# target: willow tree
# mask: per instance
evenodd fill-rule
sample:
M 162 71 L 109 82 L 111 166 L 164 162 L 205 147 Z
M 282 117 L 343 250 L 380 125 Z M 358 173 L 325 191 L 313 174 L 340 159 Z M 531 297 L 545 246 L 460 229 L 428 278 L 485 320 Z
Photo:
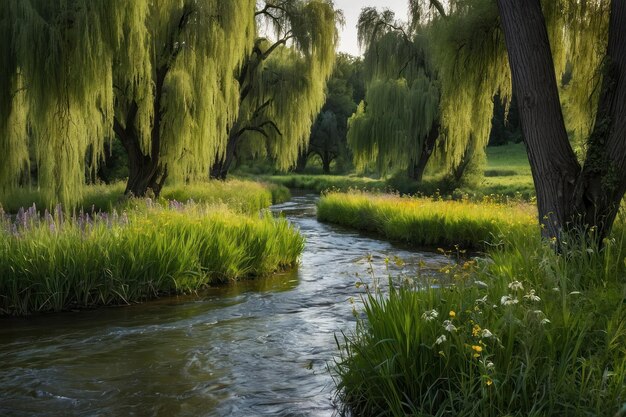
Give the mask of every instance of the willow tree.
M 545 237 L 559 238 L 562 232 L 575 227 L 594 230 L 596 238 L 601 239 L 609 233 L 626 190 L 626 34 L 626 3 L 620 0 L 606 1 L 562 0 L 541 4 L 539 0 L 509 1 L 498 0 L 497 4 L 506 41 L 513 81 L 513 89 L 518 99 L 520 118 L 536 190 L 542 232 Z M 562 73 L 565 61 L 569 61 L 573 71 L 567 111 L 574 107 L 576 124 L 586 137 L 586 151 L 581 162 L 578 160 L 569 140 L 558 88 L 557 73 Z
M 469 165 L 484 157 L 484 149 L 488 143 L 493 109 L 492 98 L 496 93 L 508 98 L 510 89 L 503 38 L 497 36 L 498 16 L 488 0 L 448 2 L 454 13 L 448 13 L 440 2 L 411 1 L 413 13 L 407 26 L 394 22 L 394 16 L 390 11 L 377 12 L 373 9 L 364 9 L 359 24 L 360 37 L 366 46 L 365 57 L 371 80 L 365 102 L 352 120 L 350 139 L 359 164 L 374 160 L 381 171 L 391 166 L 409 167 L 409 176 L 420 180 L 433 149 L 439 163 L 450 176 L 459 181 Z
M 50 201 L 76 202 L 80 197 L 80 186 L 84 181 L 87 159 L 95 164 L 101 159 L 104 141 L 118 135 L 129 155 L 130 173 L 127 192 L 142 196 L 149 188 L 158 194 L 166 176 L 185 178 L 206 172 L 215 158 L 225 147 L 224 132 L 236 117 L 238 108 L 238 89 L 233 73 L 238 67 L 254 39 L 254 0 L 133 0 L 7 0 L 0 3 L 0 29 L 5 41 L 0 48 L 3 62 L 0 72 L 0 146 L 6 159 L 0 172 L 0 183 L 3 188 L 13 186 L 20 174 L 28 165 L 29 153 L 33 153 L 38 169 L 38 183 Z
M 431 55 L 423 31 L 407 32 L 407 28 L 396 22 L 394 14 L 387 10 L 380 12 L 373 8 L 364 8 L 360 16 L 358 27 L 360 44 L 365 47 L 364 65 L 367 82 L 365 98 L 349 121 L 348 142 L 353 153 L 356 166 L 361 170 L 374 161 L 378 171 L 383 175 L 390 170 L 408 169 L 409 177 L 420 180 L 439 134 L 439 103 L 440 95 L 436 72 L 432 65 Z
M 0 31 L 3 41 L 0 47 L 2 62 L 0 69 L 0 148 L 3 160 L 0 170 L 0 186 L 5 189 L 16 185 L 16 181 L 28 167 L 31 152 L 38 168 L 38 183 L 49 202 L 57 199 L 70 204 L 78 200 L 85 173 L 85 155 L 91 153 L 91 160 L 97 160 L 101 154 L 104 138 L 111 133 L 114 102 L 112 87 L 113 72 L 112 57 L 128 34 L 125 28 L 132 26 L 136 17 L 142 15 L 144 6 L 141 2 L 128 2 L 121 0 L 68 1 L 64 0 L 5 0 L 0 5 Z M 139 62 L 125 68 L 130 78 L 139 77 L 142 71 Z
M 255 27 L 254 16 L 255 0 L 222 1 L 218 0 L 161 0 L 157 2 L 150 1 L 144 23 L 138 22 L 137 37 L 129 37 L 128 41 L 140 43 L 140 55 L 127 58 L 143 62 L 144 73 L 138 78 L 130 77 L 126 70 L 128 63 L 123 60 L 115 62 L 114 80 L 116 91 L 115 132 L 127 151 L 129 158 L 129 176 L 126 192 L 143 196 L 149 189 L 158 194 L 167 176 L 179 179 L 187 179 L 206 174 L 215 159 L 224 154 L 226 139 L 224 134 L 235 121 L 239 106 L 239 88 L 233 72 L 240 66 L 253 41 Z
M 238 73 L 238 86 L 239 112 L 233 125 L 228 131 L 226 152 L 217 156 L 210 174 L 214 178 L 226 178 L 239 146 L 245 141 L 247 148 L 270 157 L 279 169 L 285 170 L 296 163 L 298 156 L 307 144 L 312 124 L 324 102 L 324 87 L 333 69 L 336 45 L 338 37 L 336 25 L 341 16 L 334 10 L 331 0 L 282 0 L 263 2 L 256 14 L 258 21 L 266 23 L 274 32 L 274 41 L 262 36 L 258 38 Z

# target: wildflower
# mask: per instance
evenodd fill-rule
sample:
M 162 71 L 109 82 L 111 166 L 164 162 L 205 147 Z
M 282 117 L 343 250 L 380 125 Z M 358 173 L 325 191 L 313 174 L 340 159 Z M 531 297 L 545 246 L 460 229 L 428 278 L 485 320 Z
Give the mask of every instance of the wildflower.
M 481 338 L 489 338 L 493 337 L 492 331 L 491 333 L 488 329 L 483 329 L 481 333 Z
M 443 326 L 446 331 L 450 332 L 454 332 L 457 330 L 456 326 L 453 325 L 450 320 L 446 320 L 443 322 Z
M 541 298 L 536 295 L 534 289 L 531 289 L 528 293 L 528 294 L 523 297 L 528 300 L 533 302 L 537 302 L 541 301 Z
M 487 361 L 485 365 L 486 369 L 489 370 L 493 369 L 495 366 L 493 362 L 491 361 Z
M 426 321 L 428 322 L 433 320 L 437 318 L 439 315 L 437 311 L 435 310 L 431 310 L 424 312 L 421 317 Z
M 476 304 L 486 304 L 487 299 L 487 295 L 486 295 L 483 297 L 475 300 Z
M 481 333 L 481 327 L 477 324 L 476 323 L 473 327 L 472 331 L 472 335 L 475 337 L 479 336 Z
M 521 283 L 518 281 L 514 281 L 510 283 L 509 282 L 508 288 L 514 291 L 518 290 L 522 290 L 524 289 L 522 283 Z
M 446 336 L 445 335 L 441 335 L 436 339 L 435 344 L 438 345 L 439 345 L 446 342 L 447 340 Z
M 501 304 L 505 306 L 508 306 L 513 305 L 518 303 L 518 299 L 508 295 L 501 297 Z
M 490 378 L 487 378 L 485 382 L 487 386 L 491 386 L 493 382 Z
M 449 315 L 451 318 L 455 318 L 456 316 L 456 315 L 455 311 L 451 310 L 449 313 Z
M 582 293 L 579 291 L 573 291 L 568 294 L 570 295 L 579 295 Z
M 474 281 L 474 283 L 478 288 L 480 288 L 484 289 L 488 288 L 488 286 L 485 282 L 478 280 Z
M 549 319 L 545 318 L 541 320 L 540 323 L 541 324 L 543 325 L 551 323 L 551 321 Z
M 472 350 L 473 350 L 478 353 L 482 352 L 483 349 L 482 346 L 477 345 L 473 345 L 471 346 Z

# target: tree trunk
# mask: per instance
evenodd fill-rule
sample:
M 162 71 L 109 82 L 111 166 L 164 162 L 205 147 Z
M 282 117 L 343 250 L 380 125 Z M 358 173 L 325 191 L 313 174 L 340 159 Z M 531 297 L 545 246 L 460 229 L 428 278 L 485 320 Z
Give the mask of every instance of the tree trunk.
M 409 165 L 408 173 L 409 178 L 418 182 L 422 182 L 424 173 L 428 162 L 434 150 L 435 145 L 439 135 L 440 125 L 438 121 L 435 121 L 432 126 L 426 138 L 422 148 L 419 160 L 416 163 L 412 161 Z
M 333 159 L 332 154 L 329 153 L 331 152 L 324 151 L 321 156 L 323 168 L 323 173 L 326 174 L 330 174 L 330 165 Z
M 297 160 L 295 169 L 293 170 L 297 173 L 303 173 L 305 169 L 307 164 L 309 155 L 308 150 L 303 150 L 303 151 L 299 156 Z
M 125 194 L 137 197 L 144 197 L 151 191 L 155 198 L 159 196 L 168 174 L 167 169 L 160 161 L 160 140 L 161 131 L 160 127 L 162 118 L 161 103 L 164 83 L 169 67 L 163 66 L 157 70 L 155 85 L 155 95 L 153 101 L 154 121 L 151 131 L 150 153 L 146 155 L 141 148 L 139 137 L 135 126 L 135 122 L 138 106 L 136 102 L 131 103 L 123 126 L 116 118 L 114 122 L 114 130 L 128 154 L 129 168 L 129 174 Z
M 609 37 L 601 90 L 594 127 L 588 141 L 588 150 L 582 173 L 578 181 L 572 204 L 583 215 L 582 220 L 583 225 L 595 225 L 598 229 L 596 235 L 600 240 L 608 234 L 618 212 L 620 203 L 626 191 L 626 113 L 626 30 L 626 2 L 614 0 L 611 5 L 611 11 L 609 27 Z
M 232 164 L 235 159 L 236 149 L 241 136 L 238 130 L 233 127 L 229 136 L 225 153 L 222 158 L 217 158 L 213 166 L 210 171 L 210 179 L 226 180 L 229 171 Z
M 561 109 L 554 67 L 545 21 L 541 8 L 540 0 L 498 0 L 502 28 L 504 32 L 512 76 L 513 92 L 518 101 L 521 125 L 527 150 L 537 197 L 539 219 L 542 225 L 542 235 L 548 238 L 559 237 L 572 217 L 570 202 L 580 170 L 576 157 L 569 143 Z
M 610 231 L 626 187 L 626 70 L 626 1 L 612 0 L 609 30 L 609 40 L 601 94 L 594 128 L 588 142 L 588 153 L 582 172 L 569 142 L 562 115 L 553 63 L 546 27 L 539 0 L 498 0 L 501 22 L 505 37 L 513 80 L 513 94 L 517 96 L 521 123 L 536 190 L 540 221 L 543 225 L 542 236 L 549 238 L 559 238 L 562 232 L 575 227 L 586 229 L 593 226 L 599 228 L 595 236 L 600 242 Z

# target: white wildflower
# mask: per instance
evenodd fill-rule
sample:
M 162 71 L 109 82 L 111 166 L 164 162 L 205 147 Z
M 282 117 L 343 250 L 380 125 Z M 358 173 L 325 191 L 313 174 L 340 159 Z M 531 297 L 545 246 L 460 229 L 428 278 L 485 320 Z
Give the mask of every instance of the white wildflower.
M 541 301 L 541 298 L 536 295 L 534 289 L 531 289 L 528 293 L 528 294 L 523 297 L 528 300 L 533 302 L 537 302 Z
M 494 368 L 495 366 L 493 362 L 491 361 L 487 361 L 486 366 L 485 364 L 486 368 L 486 369 L 490 370 Z
M 570 295 L 579 295 L 582 293 L 579 291 L 573 291 L 568 294 Z
M 489 338 L 493 337 L 492 331 L 491 333 L 488 329 L 483 329 L 481 333 L 481 337 L 484 338 Z
M 438 312 L 435 310 L 430 310 L 425 312 L 424 312 L 421 317 L 426 321 L 429 322 L 435 319 L 439 316 Z
M 455 325 L 449 320 L 445 320 L 443 323 L 443 326 L 446 331 L 451 332 L 455 332 L 457 329 Z
M 480 288 L 484 289 L 488 288 L 488 286 L 485 282 L 478 280 L 474 281 L 474 283 L 478 288 Z
M 509 282 L 508 288 L 514 291 L 521 290 L 523 290 L 524 289 L 522 283 L 518 281 L 514 281 L 510 283 Z
M 518 299 L 513 297 L 510 295 L 506 295 L 501 298 L 501 304 L 505 306 L 507 306 L 514 305 L 518 303 Z
M 551 289 L 554 291 L 557 292 L 561 291 L 560 290 L 560 288 L 559 287 L 555 287 Z
M 436 339 L 435 344 L 438 345 L 439 345 L 446 342 L 447 340 L 446 336 L 445 335 L 441 335 Z
M 551 323 L 551 321 L 549 319 L 545 318 L 541 320 L 540 323 L 541 324 L 543 325 Z
M 475 303 L 478 304 L 486 304 L 488 295 L 485 295 L 484 297 L 477 299 L 476 299 Z

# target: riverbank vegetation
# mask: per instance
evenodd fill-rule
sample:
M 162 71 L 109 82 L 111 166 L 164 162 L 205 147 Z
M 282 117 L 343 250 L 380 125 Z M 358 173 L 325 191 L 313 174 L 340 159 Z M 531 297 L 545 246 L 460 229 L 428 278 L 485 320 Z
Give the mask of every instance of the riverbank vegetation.
M 161 295 L 189 293 L 208 285 L 245 278 L 263 276 L 295 265 L 304 243 L 299 233 L 283 219 L 274 219 L 270 214 L 249 216 L 235 213 L 225 205 L 169 202 L 167 207 L 144 200 L 135 200 L 132 210 L 88 213 L 82 212 L 67 218 L 62 209 L 40 214 L 33 208 L 20 211 L 14 219 L 2 214 L 0 233 L 0 314 L 28 315 L 32 313 L 144 301 Z
M 166 206 L 170 200 L 185 202 L 192 200 L 197 203 L 212 204 L 224 203 L 232 210 L 243 213 L 255 213 L 262 209 L 268 208 L 272 204 L 276 204 L 286 201 L 290 198 L 289 189 L 277 184 L 233 179 L 226 181 L 206 181 L 187 184 L 176 184 L 164 187 L 161 197 L 153 200 Z M 123 209 L 130 202 L 139 200 L 129 199 L 124 196 L 125 183 L 119 182 L 110 185 L 100 184 L 86 186 L 82 197 L 77 206 L 82 212 L 103 211 L 109 211 L 113 209 Z M 33 207 L 42 208 L 47 207 L 45 197 L 36 187 L 20 187 L 0 194 L 0 206 L 4 212 L 16 214 L 21 208 Z
M 436 247 L 474 249 L 484 250 L 492 245 L 496 245 L 508 234 L 535 228 L 536 222 L 536 208 L 532 204 L 519 201 L 504 203 L 487 199 L 477 202 L 466 200 L 452 200 L 440 198 L 426 198 L 402 197 L 396 194 L 376 194 L 355 191 L 348 193 L 328 193 L 322 196 L 318 205 L 318 220 L 348 226 L 356 229 L 374 233 L 386 239 L 403 242 L 419 247 Z
M 626 338 L 623 280 L 626 255 L 626 226 L 619 220 L 610 238 L 599 244 L 578 235 L 563 236 L 558 254 L 555 244 L 541 240 L 534 207 L 526 203 L 507 204 L 490 202 L 449 201 L 356 193 L 330 193 L 320 200 L 320 218 L 416 245 L 457 245 L 485 250 L 484 258 L 461 258 L 458 264 L 443 269 L 438 280 L 418 276 L 411 281 L 391 282 L 390 291 L 382 294 L 373 285 L 364 298 L 364 316 L 358 319 L 356 330 L 337 339 L 340 352 L 333 370 L 341 402 L 358 415 L 500 416 L 587 415 L 617 415 L 626 399 L 626 353 L 623 348 Z

